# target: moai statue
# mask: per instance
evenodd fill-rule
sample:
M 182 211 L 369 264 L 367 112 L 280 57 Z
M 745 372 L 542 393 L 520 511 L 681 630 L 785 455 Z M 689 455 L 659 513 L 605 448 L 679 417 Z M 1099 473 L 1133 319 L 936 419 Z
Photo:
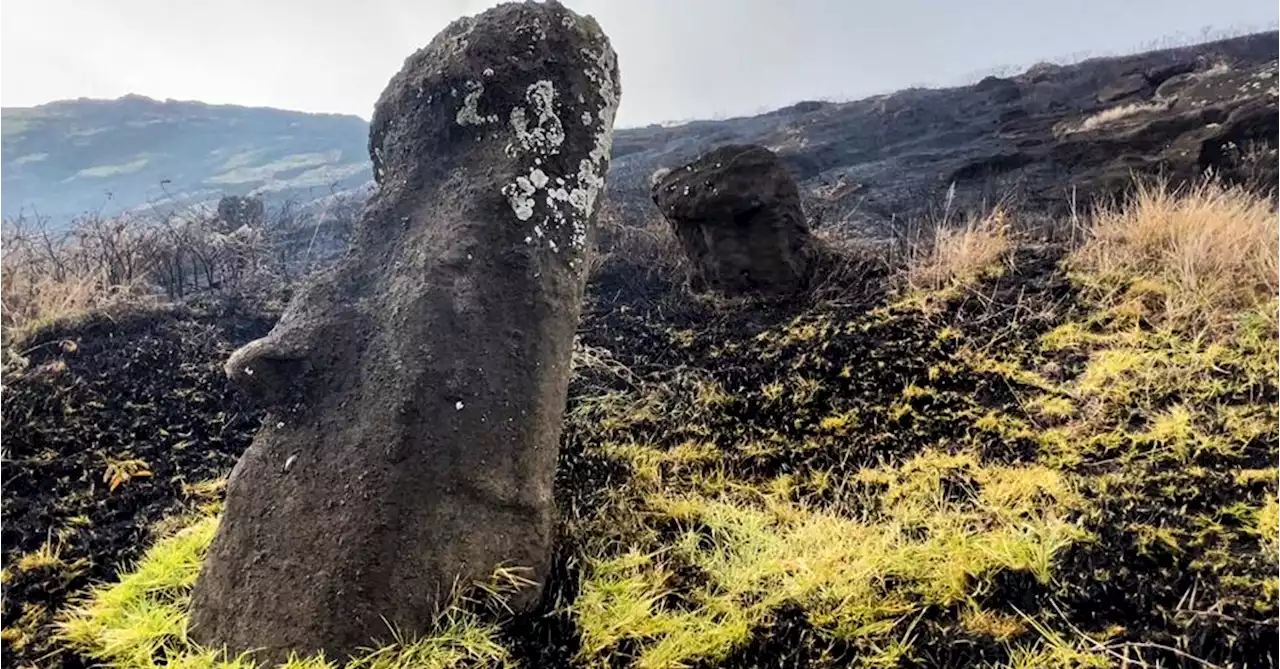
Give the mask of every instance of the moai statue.
M 230 476 L 224 515 L 193 594 L 191 634 L 197 642 L 237 653 L 251 650 L 260 664 L 321 651 L 338 660 L 397 631 L 424 634 L 456 586 L 487 579 L 498 566 L 527 568 L 534 582 L 547 575 L 553 542 L 553 481 L 569 379 L 572 344 L 584 289 L 585 255 L 604 188 L 619 90 L 615 53 L 596 22 L 554 2 L 505 4 L 454 23 L 408 60 L 379 98 L 369 138 L 378 191 L 364 209 L 347 256 L 297 294 L 272 332 L 231 355 L 226 373 L 271 409 L 265 424 Z M 535 603 L 540 588 L 530 586 L 509 602 L 518 609 Z

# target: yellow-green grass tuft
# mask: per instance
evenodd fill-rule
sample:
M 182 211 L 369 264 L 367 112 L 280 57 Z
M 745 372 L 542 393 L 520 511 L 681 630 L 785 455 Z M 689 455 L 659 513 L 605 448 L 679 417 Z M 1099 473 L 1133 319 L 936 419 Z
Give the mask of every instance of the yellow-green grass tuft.
M 589 554 L 580 597 L 572 606 L 584 639 L 579 658 L 590 666 L 606 666 L 622 647 L 636 647 L 636 667 L 679 667 L 720 660 L 749 640 L 752 629 L 768 624 L 775 611 L 787 604 L 800 605 L 810 623 L 832 638 L 880 646 L 879 657 L 886 661 L 910 650 L 897 643 L 913 619 L 930 607 L 971 606 L 999 572 L 1024 572 L 1045 585 L 1053 580 L 1053 557 L 1071 543 L 1088 537 L 1068 519 L 1080 500 L 1060 474 L 1038 465 L 983 465 L 974 454 L 928 451 L 902 464 L 865 470 L 857 483 L 871 491 L 876 513 L 863 519 L 792 500 L 793 476 L 756 485 L 700 486 L 679 495 L 655 486 L 644 492 L 637 509 L 621 509 L 615 523 L 630 535 L 598 542 L 602 549 Z M 701 576 L 692 584 L 679 575 L 691 570 Z
M 1280 504 L 1274 492 L 1265 499 L 1263 504 L 1255 513 L 1258 534 L 1262 537 L 1263 549 L 1274 555 L 1280 548 Z
M 1110 303 L 1140 310 L 1142 315 L 1181 329 L 1215 329 L 1234 322 L 1240 313 L 1258 309 L 1275 298 L 1280 287 L 1280 223 L 1271 201 L 1246 190 L 1211 182 L 1203 182 L 1179 191 L 1171 191 L 1162 184 L 1140 184 L 1133 201 L 1124 206 L 1101 207 L 1095 213 L 1089 240 L 1069 259 L 1072 268 Z
M 217 651 L 197 646 L 187 636 L 190 594 L 217 526 L 217 518 L 205 517 L 155 543 L 132 569 L 122 572 L 118 581 L 92 589 L 82 600 L 59 616 L 58 637 L 74 650 L 104 666 L 120 669 L 151 669 L 159 667 L 199 669 L 250 669 L 256 665 L 247 657 L 229 657 Z M 496 627 L 454 606 L 441 618 L 432 634 L 417 640 L 396 636 L 396 642 L 353 659 L 346 667 L 366 669 L 448 669 L 456 667 L 511 667 L 511 656 L 498 640 Z M 321 657 L 294 658 L 282 666 L 288 669 L 337 669 L 338 665 Z

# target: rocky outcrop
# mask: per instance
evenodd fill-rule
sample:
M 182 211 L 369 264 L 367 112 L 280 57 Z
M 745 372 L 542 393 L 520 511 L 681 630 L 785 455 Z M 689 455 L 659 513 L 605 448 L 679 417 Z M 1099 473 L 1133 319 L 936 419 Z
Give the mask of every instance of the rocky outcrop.
M 553 526 L 552 486 L 584 276 L 584 256 L 604 186 L 619 90 L 615 54 L 596 23 L 551 2 L 507 4 L 455 22 L 408 60 L 377 102 L 368 142 L 379 187 L 362 213 L 350 251 L 340 262 L 298 293 L 271 334 L 238 350 L 227 363 L 227 374 L 271 409 L 267 421 L 230 476 L 224 515 L 194 592 L 191 634 L 200 643 L 237 652 L 259 649 L 252 658 L 269 664 L 322 650 L 334 661 L 397 630 L 410 635 L 424 633 L 455 587 L 487 579 L 498 565 L 529 569 L 522 575 L 541 582 L 550 557 Z M 528 607 L 539 593 L 533 586 L 511 598 L 513 608 Z
M 230 195 L 222 197 L 217 204 L 217 216 L 226 229 L 234 230 L 246 226 L 253 228 L 261 226 L 264 220 L 264 204 L 261 198 Z
M 823 226 L 855 228 L 871 237 L 891 237 L 906 221 L 937 216 L 945 205 L 955 213 L 981 213 L 999 200 L 1021 211 L 1057 217 L 1097 199 L 1120 195 L 1133 185 L 1133 175 L 1163 175 L 1174 181 L 1195 178 L 1211 170 L 1226 180 L 1275 187 L 1277 34 L 1270 32 L 1203 44 L 1066 65 L 1041 64 L 1013 77 L 987 77 L 970 86 L 941 89 L 912 89 L 845 103 L 804 103 L 753 117 L 631 129 L 618 134 L 610 191 L 623 213 L 636 220 L 653 215 L 648 178 L 657 168 L 683 165 L 720 144 L 758 144 L 772 149 L 798 182 L 803 198 L 822 202 Z M 1083 131 L 1087 119 L 1102 117 Z
M 710 288 L 730 294 L 782 294 L 798 291 L 806 280 L 813 248 L 796 183 L 772 151 L 755 145 L 729 145 L 718 148 L 691 163 L 655 177 L 651 197 L 672 226 L 691 265 L 694 288 Z
M 1110 196 L 1122 192 L 1133 182 L 1134 175 L 1157 175 L 1177 185 L 1209 174 L 1256 188 L 1273 188 L 1279 176 L 1277 169 L 1277 65 L 1273 63 L 1251 68 L 1235 67 L 1222 63 L 1172 76 L 1156 87 L 1146 86 L 1146 97 L 1126 98 L 1126 103 L 1109 106 L 1082 118 L 1062 119 L 1047 136 L 1043 127 L 1010 129 L 1002 138 L 1016 141 L 1019 156 L 1030 165 L 1057 166 L 1075 172 L 1056 189 L 1072 188 L 1088 196 Z M 1042 197 L 1050 194 L 1040 186 Z

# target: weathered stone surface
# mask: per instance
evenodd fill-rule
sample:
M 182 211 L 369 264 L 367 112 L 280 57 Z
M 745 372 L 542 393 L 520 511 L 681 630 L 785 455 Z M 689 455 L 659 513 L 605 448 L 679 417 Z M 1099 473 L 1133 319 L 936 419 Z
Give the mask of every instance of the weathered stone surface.
M 1064 165 L 1090 165 L 1092 169 L 1076 176 L 1072 183 L 1086 193 L 1116 193 L 1132 182 L 1133 174 L 1159 174 L 1175 184 L 1192 180 L 1210 171 L 1229 181 L 1256 188 L 1273 189 L 1278 177 L 1275 148 L 1280 125 L 1277 121 L 1277 63 L 1254 68 L 1215 67 L 1192 73 L 1173 76 L 1162 84 L 1151 99 L 1131 113 L 1080 131 L 1060 135 L 1053 144 L 1037 146 L 1027 143 L 1023 151 L 1032 159 Z
M 264 204 L 261 198 L 230 195 L 222 197 L 219 201 L 217 207 L 218 218 L 222 221 L 227 229 L 235 230 L 244 226 L 255 227 L 261 225 L 264 219 Z
M 1149 81 L 1143 73 L 1129 73 L 1103 86 L 1099 91 L 1096 97 L 1099 103 L 1108 103 L 1144 93 L 1151 88 Z
M 584 283 L 584 255 L 604 185 L 619 89 L 615 54 L 596 23 L 552 3 L 506 4 L 454 23 L 408 60 L 378 101 L 369 136 L 378 189 L 362 213 L 349 253 L 333 268 L 298 293 L 271 334 L 237 351 L 227 363 L 227 374 L 271 407 L 271 415 L 230 476 L 224 516 L 193 595 L 192 636 L 201 643 L 240 651 L 261 649 L 253 658 L 268 663 L 321 650 L 334 660 L 392 634 L 388 624 L 410 635 L 424 632 L 454 586 L 487 578 L 498 565 L 530 568 L 529 577 L 540 582 L 549 561 L 553 528 L 552 488 L 572 347 Z M 518 609 L 534 602 L 539 589 L 529 587 L 511 602 Z
M 975 91 L 987 93 L 994 103 L 1003 104 L 1018 100 L 1021 96 L 1021 92 L 1017 83 L 1008 79 L 991 76 L 986 76 L 975 85 Z
M 772 151 L 755 145 L 728 145 L 716 149 L 689 164 L 655 176 L 651 197 L 671 224 L 692 265 L 695 288 L 709 287 L 731 294 L 758 293 L 774 294 L 792 292 L 802 288 L 807 277 L 812 245 L 796 183 Z

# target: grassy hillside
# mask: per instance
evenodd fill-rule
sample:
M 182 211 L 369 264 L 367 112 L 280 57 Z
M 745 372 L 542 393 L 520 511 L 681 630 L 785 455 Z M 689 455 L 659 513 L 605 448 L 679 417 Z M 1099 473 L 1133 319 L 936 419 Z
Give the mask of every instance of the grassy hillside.
M 598 258 L 579 339 L 557 484 L 562 521 L 553 577 L 537 612 L 511 617 L 501 610 L 501 591 L 520 577 L 511 571 L 465 593 L 427 636 L 392 638 L 353 667 L 946 667 L 1275 666 L 1278 637 L 1277 374 L 1277 217 L 1272 203 L 1236 190 L 1207 186 L 1172 196 L 1151 188 L 1129 205 L 1074 224 L 1074 245 L 1039 245 L 1009 211 L 951 228 L 892 263 L 846 239 L 826 238 L 834 257 L 805 299 L 776 303 L 689 294 L 679 281 L 681 264 L 664 228 L 610 230 L 609 252 Z M 169 666 L 249 666 L 190 645 L 185 636 L 188 596 L 215 524 L 228 447 L 207 441 L 229 412 L 197 379 L 213 379 L 231 333 L 207 333 L 193 359 L 157 363 L 157 384 L 172 363 L 189 372 L 145 402 L 165 438 L 117 427 L 128 413 L 97 413 L 92 407 L 130 367 L 97 353 L 90 362 L 78 351 L 135 350 L 132 341 L 104 337 L 129 327 L 165 341 L 193 317 L 170 313 L 132 324 L 60 325 L 28 337 L 30 367 L 6 380 L 6 475 L 36 479 L 51 467 L 69 468 L 39 508 L 5 488 L 5 647 L 7 659 L 35 665 L 92 661 L 129 669 Z M 9 541 L 14 521 L 46 535 Z M 120 574 L 84 592 L 85 572 L 103 577 L 118 566 Z M 179 420 L 182 395 L 199 405 Z M 102 457 L 76 456 L 90 442 Z M 290 666 L 327 666 L 314 658 Z
M 310 200 L 329 194 L 332 186 L 349 190 L 371 179 L 367 156 L 367 123 L 357 117 L 172 101 L 162 102 L 139 96 L 127 96 L 118 100 L 73 100 L 26 108 L 5 108 L 0 112 L 3 152 L 3 216 L 16 216 L 23 207 L 61 221 L 94 210 L 110 215 L 154 204 L 167 208 L 216 199 L 222 195 L 258 192 L 275 199 L 294 197 Z

